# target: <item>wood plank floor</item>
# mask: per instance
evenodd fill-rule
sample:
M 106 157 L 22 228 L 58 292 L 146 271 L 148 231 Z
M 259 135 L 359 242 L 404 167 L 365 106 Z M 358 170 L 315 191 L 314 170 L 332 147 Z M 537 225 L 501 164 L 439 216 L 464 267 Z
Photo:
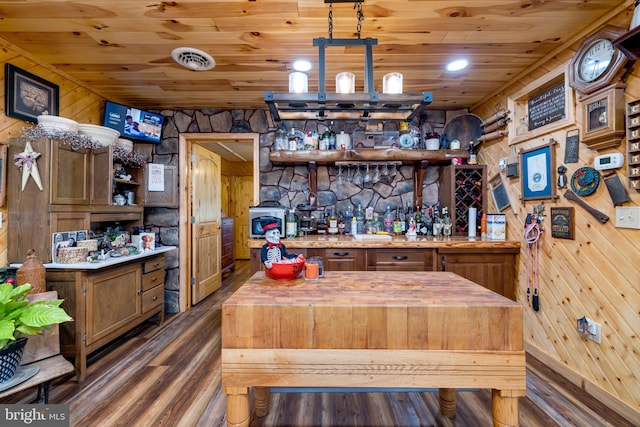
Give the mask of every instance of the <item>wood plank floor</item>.
M 161 328 L 150 321 L 90 357 L 86 381 L 80 385 L 68 376 L 57 381 L 51 387 L 50 402 L 70 405 L 71 426 L 225 426 L 225 397 L 220 386 L 220 311 L 222 302 L 245 281 L 249 274 L 249 262 L 240 260 L 236 265 L 236 271 L 225 278 L 222 289 L 186 313 L 169 316 Z M 270 413 L 264 418 L 252 418 L 251 427 L 320 426 L 470 426 L 492 426 L 490 390 L 458 391 L 456 418 L 451 420 L 439 415 L 437 391 L 356 393 L 334 392 L 299 393 L 272 393 Z M 610 411 L 535 361 L 528 362 L 527 397 L 520 399 L 520 426 L 527 427 L 580 426 L 629 426 L 633 425 Z M 33 390 L 2 399 L 0 404 L 31 402 L 37 393 Z

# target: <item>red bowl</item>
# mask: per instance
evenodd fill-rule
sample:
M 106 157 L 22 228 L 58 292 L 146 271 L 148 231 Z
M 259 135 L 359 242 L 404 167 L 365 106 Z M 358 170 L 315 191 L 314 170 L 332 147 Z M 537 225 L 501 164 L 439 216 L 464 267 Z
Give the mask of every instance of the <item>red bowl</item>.
M 282 263 L 272 262 L 272 269 L 266 269 L 265 271 L 266 275 L 274 279 L 279 280 L 291 280 L 295 279 L 303 272 L 305 260 L 304 259 L 294 262 Z

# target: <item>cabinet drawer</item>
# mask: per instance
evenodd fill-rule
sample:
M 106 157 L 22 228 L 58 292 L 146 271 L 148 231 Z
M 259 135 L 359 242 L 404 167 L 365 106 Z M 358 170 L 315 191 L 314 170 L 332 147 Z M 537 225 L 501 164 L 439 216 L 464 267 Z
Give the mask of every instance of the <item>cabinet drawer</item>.
M 143 279 L 142 290 L 145 291 L 164 283 L 165 269 L 157 270 L 143 275 Z
M 160 269 L 164 269 L 165 264 L 165 260 L 164 257 L 157 257 L 159 258 L 154 258 L 145 262 L 143 265 L 143 273 L 147 273 Z
M 164 286 L 158 286 L 147 291 L 142 294 L 142 312 L 145 313 L 154 308 L 164 303 Z
M 317 251 L 317 255 L 324 258 L 324 267 L 325 271 L 366 271 L 366 249 L 339 248 L 337 249 L 326 249 Z
M 373 249 L 368 251 L 367 257 L 368 263 L 368 270 L 385 271 L 433 271 L 434 250 L 426 249 Z

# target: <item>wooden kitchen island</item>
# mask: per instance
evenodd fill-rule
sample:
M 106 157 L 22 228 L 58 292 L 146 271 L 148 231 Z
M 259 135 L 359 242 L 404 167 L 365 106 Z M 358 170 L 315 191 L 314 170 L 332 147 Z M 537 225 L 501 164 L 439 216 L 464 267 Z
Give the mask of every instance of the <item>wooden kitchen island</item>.
M 525 354 L 523 348 L 522 305 L 450 272 L 346 272 L 328 271 L 318 282 L 308 282 L 301 278 L 290 281 L 274 281 L 258 271 L 222 305 L 222 385 L 227 397 L 227 426 L 249 426 L 250 415 L 249 388 L 255 387 L 255 410 L 258 417 L 268 413 L 269 387 L 306 387 L 375 388 L 439 388 L 441 412 L 448 417 L 455 414 L 455 388 L 492 388 L 492 410 L 494 426 L 518 426 L 518 398 L 525 395 Z

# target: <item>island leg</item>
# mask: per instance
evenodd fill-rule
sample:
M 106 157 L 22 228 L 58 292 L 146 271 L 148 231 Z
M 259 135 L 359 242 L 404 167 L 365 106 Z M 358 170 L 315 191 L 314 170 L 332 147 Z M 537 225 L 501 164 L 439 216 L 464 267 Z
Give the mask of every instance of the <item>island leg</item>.
M 226 387 L 224 391 L 227 401 L 227 427 L 248 427 L 250 419 L 249 390 L 248 387 Z
M 492 407 L 493 427 L 519 427 L 519 409 L 518 407 L 520 392 L 515 392 L 508 390 L 500 390 L 492 389 Z
M 439 396 L 440 410 L 441 414 L 449 418 L 454 418 L 456 409 L 456 389 L 452 388 L 439 388 Z
M 257 417 L 263 417 L 267 415 L 269 410 L 270 396 L 270 388 L 266 387 L 254 387 L 254 400 L 255 412 Z

